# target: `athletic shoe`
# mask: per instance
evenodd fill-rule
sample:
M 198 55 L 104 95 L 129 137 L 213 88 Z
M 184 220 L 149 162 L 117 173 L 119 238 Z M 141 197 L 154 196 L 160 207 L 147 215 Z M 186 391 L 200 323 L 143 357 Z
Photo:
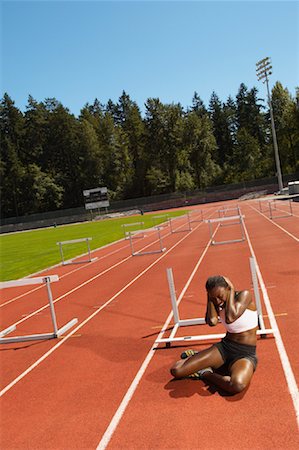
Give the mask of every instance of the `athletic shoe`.
M 213 373 L 213 369 L 211 367 L 207 367 L 209 368 L 202 369 L 188 376 L 188 378 L 199 379 L 203 379 L 203 375 L 208 372 L 209 373 Z
M 185 351 L 181 354 L 181 359 L 185 359 L 198 353 L 199 352 L 191 349 L 189 349 Z

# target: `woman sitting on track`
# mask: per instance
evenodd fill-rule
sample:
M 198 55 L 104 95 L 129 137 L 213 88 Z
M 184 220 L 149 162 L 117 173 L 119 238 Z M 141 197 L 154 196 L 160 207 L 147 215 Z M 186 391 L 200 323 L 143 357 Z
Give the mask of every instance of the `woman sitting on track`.
M 258 322 L 256 307 L 248 290 L 236 292 L 233 285 L 227 277 L 219 276 L 209 277 L 206 283 L 207 299 L 206 323 L 210 326 L 215 326 L 218 322 L 218 316 L 227 330 L 226 336 L 222 340 L 211 347 L 202 351 L 187 350 L 181 354 L 181 360 L 175 363 L 171 370 L 171 374 L 176 378 L 195 378 L 205 380 L 233 394 L 243 391 L 249 384 L 257 365 L 256 348 L 256 333 Z M 212 371 L 221 367 L 224 363 L 228 364 L 230 376 L 223 376 Z

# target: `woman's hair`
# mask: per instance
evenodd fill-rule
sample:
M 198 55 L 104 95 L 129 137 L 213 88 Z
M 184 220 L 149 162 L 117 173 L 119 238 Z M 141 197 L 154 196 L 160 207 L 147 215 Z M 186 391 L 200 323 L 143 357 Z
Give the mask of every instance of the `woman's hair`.
M 215 276 L 209 277 L 206 282 L 206 284 L 205 286 L 207 291 L 209 291 L 214 288 L 217 287 L 222 287 L 226 288 L 230 286 L 228 284 L 225 280 L 223 276 L 217 275 Z

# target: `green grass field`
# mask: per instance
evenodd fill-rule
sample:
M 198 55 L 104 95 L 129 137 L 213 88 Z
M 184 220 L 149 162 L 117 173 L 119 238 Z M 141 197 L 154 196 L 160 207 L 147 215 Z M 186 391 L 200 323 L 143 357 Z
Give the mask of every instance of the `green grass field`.
M 144 228 L 148 228 L 153 226 L 153 222 L 152 217 L 160 214 L 158 212 L 141 216 L 133 216 L 124 218 L 110 219 L 94 222 L 87 222 L 80 224 L 68 225 L 23 232 L 19 232 L 0 236 L 0 250 L 1 254 L 0 281 L 6 281 L 20 278 L 47 268 L 61 262 L 59 247 L 56 242 L 91 237 L 90 248 L 95 249 L 116 241 L 124 237 L 122 224 L 144 221 Z M 79 244 L 65 245 L 63 248 L 66 260 L 87 252 L 87 248 L 86 243 L 77 243 Z M 168 212 L 169 217 L 173 217 L 185 214 L 186 211 L 181 210 Z M 161 222 L 165 221 L 165 218 L 155 219 L 155 224 Z

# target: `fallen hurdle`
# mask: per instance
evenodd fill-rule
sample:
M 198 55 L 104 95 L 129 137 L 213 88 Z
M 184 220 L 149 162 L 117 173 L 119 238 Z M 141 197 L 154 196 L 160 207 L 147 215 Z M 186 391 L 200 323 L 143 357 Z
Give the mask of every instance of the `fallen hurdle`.
M 189 214 L 186 214 L 186 215 L 170 218 L 169 219 L 170 230 L 172 234 L 174 233 L 178 233 L 182 232 L 191 231 L 192 229 L 190 221 L 190 217 Z M 174 223 L 179 219 L 183 218 L 186 217 L 187 221 L 185 225 L 188 227 L 182 229 L 182 227 L 180 227 L 174 228 L 173 223 Z
M 144 222 L 134 222 L 136 223 L 132 223 L 122 224 L 122 226 L 123 230 L 125 239 L 129 239 L 129 234 L 131 230 L 126 230 L 130 227 L 137 227 L 138 225 L 142 229 L 137 231 L 142 231 L 135 237 L 141 238 L 145 236 L 144 233 Z
M 58 275 L 51 275 L 43 277 L 26 278 L 18 280 L 13 280 L 0 283 L 0 289 L 22 286 L 36 284 L 45 284 L 47 291 L 48 299 L 50 310 L 53 327 L 53 333 L 36 334 L 20 336 L 8 337 L 3 337 L 12 332 L 16 329 L 15 324 L 1 331 L 0 332 L 0 343 L 9 343 L 30 341 L 37 340 L 44 340 L 58 338 L 64 333 L 72 327 L 78 322 L 77 318 L 73 319 L 61 328 L 58 330 L 55 311 L 50 283 L 58 281 L 59 279 Z
M 78 264 L 95 261 L 98 257 L 92 258 L 91 257 L 90 247 L 89 242 L 93 239 L 90 237 L 86 238 L 83 238 L 65 241 L 55 243 L 57 244 L 55 245 L 59 245 L 60 253 L 61 257 L 62 265 L 74 264 Z M 87 260 L 73 261 L 73 259 L 66 261 L 65 262 L 63 250 L 63 245 L 73 244 L 83 242 L 85 241 L 87 245 L 87 250 L 88 258 Z
M 167 268 L 167 275 L 174 322 L 173 328 L 168 338 L 162 338 L 156 339 L 155 343 L 165 343 L 166 347 L 170 347 L 172 342 L 197 341 L 204 341 L 224 338 L 225 333 L 210 334 L 196 335 L 192 336 L 192 335 L 176 337 L 176 334 L 180 327 L 199 325 L 207 325 L 204 317 L 200 318 L 187 319 L 181 320 L 179 314 L 174 282 L 172 268 Z M 265 338 L 269 334 L 273 334 L 275 330 L 265 328 L 260 300 L 258 282 L 256 271 L 256 265 L 254 258 L 250 258 L 250 266 L 253 286 L 258 318 L 258 326 L 259 328 L 256 333 L 262 337 L 260 338 Z
M 131 252 L 132 256 L 139 256 L 152 254 L 161 253 L 165 251 L 166 249 L 163 245 L 161 234 L 159 226 L 147 230 L 150 231 L 156 231 L 157 235 L 158 249 L 147 251 L 140 250 L 138 251 L 135 250 L 133 241 L 135 236 L 142 231 L 130 231 L 129 234 Z M 152 244 L 150 244 L 146 246 L 148 247 Z
M 211 243 L 211 245 L 215 245 L 231 243 L 235 243 L 244 241 L 245 239 L 244 227 L 243 220 L 246 217 L 243 215 L 238 215 L 234 216 L 231 216 L 212 219 L 205 220 L 205 223 L 208 223 L 209 227 Z M 234 220 L 237 222 L 233 222 L 229 224 L 232 225 L 240 224 L 241 233 L 241 237 L 242 238 L 223 241 L 216 241 L 213 237 L 213 230 L 212 223 L 217 223 L 222 224 L 220 223 L 232 221 L 230 220 Z

